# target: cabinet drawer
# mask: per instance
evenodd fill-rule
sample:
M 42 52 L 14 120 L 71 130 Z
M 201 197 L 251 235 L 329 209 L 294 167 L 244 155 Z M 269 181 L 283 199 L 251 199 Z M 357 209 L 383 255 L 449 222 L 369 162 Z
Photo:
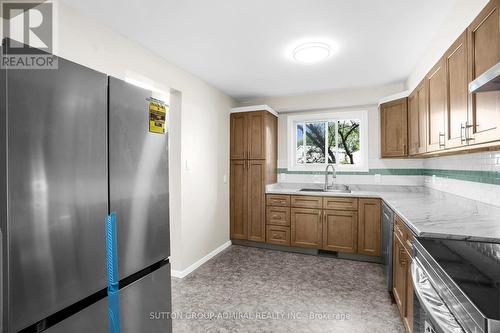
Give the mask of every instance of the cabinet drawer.
M 338 197 L 324 197 L 323 200 L 323 208 L 325 209 L 336 210 L 357 210 L 358 208 L 358 199 L 356 198 Z
M 306 208 L 317 208 L 321 209 L 322 208 L 323 198 L 318 196 L 291 196 L 291 206 L 293 207 Z
M 290 224 L 290 208 L 286 207 L 278 207 L 268 206 L 267 208 L 266 221 L 268 225 L 276 225 L 289 226 Z
M 412 232 L 401 219 L 397 216 L 395 217 L 394 232 L 399 238 L 403 244 L 404 248 L 410 253 L 413 253 L 412 249 L 413 241 L 414 237 Z
M 266 235 L 267 243 L 282 245 L 290 246 L 290 228 L 281 226 L 268 225 Z
M 405 238 L 405 230 L 404 221 L 403 223 L 397 215 L 394 220 L 394 233 L 401 239 L 399 240 L 404 240 Z
M 290 196 L 288 195 L 276 195 L 272 194 L 274 195 L 267 195 L 267 202 L 266 202 L 268 206 L 290 206 Z

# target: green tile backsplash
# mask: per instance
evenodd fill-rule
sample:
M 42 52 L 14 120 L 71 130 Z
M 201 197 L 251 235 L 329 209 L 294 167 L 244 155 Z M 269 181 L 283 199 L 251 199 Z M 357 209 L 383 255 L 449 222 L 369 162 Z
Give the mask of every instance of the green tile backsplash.
M 386 168 L 382 169 L 371 169 L 367 172 L 352 172 L 340 171 L 336 173 L 339 175 L 373 175 L 377 174 L 386 175 L 411 176 L 430 176 L 434 175 L 438 177 L 448 178 L 460 180 L 491 184 L 500 185 L 500 172 L 492 171 L 455 170 L 445 169 L 414 169 L 392 168 Z M 324 171 L 290 171 L 285 168 L 278 168 L 276 172 L 281 173 L 307 175 L 324 175 Z

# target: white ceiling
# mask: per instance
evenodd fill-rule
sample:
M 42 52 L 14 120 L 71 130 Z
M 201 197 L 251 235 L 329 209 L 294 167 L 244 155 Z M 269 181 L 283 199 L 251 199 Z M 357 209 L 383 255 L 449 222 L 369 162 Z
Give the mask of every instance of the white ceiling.
M 210 0 L 64 0 L 71 6 L 148 48 L 172 63 L 203 79 L 228 94 L 236 98 L 245 98 L 300 94 L 313 92 L 374 86 L 403 81 L 407 77 L 457 0 Z M 296 64 L 286 57 L 285 50 L 298 40 L 318 38 L 331 40 L 339 46 L 338 53 L 322 63 L 311 65 Z

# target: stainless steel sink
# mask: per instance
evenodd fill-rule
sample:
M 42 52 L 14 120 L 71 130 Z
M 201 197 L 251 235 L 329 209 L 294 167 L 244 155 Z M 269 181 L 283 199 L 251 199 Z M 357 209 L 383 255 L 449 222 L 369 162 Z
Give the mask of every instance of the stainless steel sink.
M 326 190 L 323 188 L 303 188 L 299 190 L 302 192 L 323 192 L 342 193 L 351 193 L 349 186 L 342 184 L 334 184 L 334 185 L 330 187 Z

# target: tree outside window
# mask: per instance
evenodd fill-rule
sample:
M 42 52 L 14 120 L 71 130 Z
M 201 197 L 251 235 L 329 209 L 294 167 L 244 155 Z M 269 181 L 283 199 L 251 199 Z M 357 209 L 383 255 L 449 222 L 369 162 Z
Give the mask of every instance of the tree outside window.
M 300 123 L 296 124 L 296 161 L 297 165 L 306 165 L 323 164 L 330 163 L 337 164 L 354 165 L 360 161 L 360 121 L 352 119 L 344 120 L 309 122 Z

